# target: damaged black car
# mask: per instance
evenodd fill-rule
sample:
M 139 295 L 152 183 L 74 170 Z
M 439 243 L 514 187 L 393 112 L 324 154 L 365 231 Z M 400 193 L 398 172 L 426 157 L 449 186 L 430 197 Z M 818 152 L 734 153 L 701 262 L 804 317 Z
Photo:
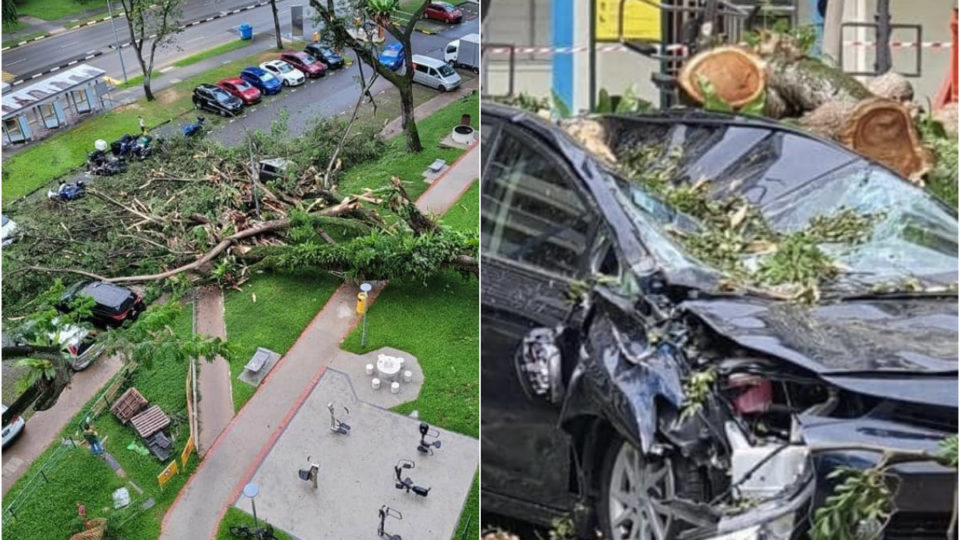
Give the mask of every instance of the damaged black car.
M 841 517 L 828 515 L 844 493 L 861 488 L 845 480 L 858 471 L 879 471 L 871 512 L 856 517 L 856 535 L 866 538 L 949 538 L 958 473 L 943 449 L 957 433 L 957 212 L 893 172 L 834 143 L 768 120 L 681 110 L 638 116 L 600 116 L 570 127 L 506 106 L 484 103 L 482 111 L 482 501 L 483 511 L 547 525 L 559 518 L 572 519 L 581 537 L 617 539 L 784 539 L 828 536 Z M 753 236 L 731 234 L 753 218 Z M 642 166 L 624 167 L 638 153 L 644 154 Z M 820 264 L 817 275 L 806 270 L 811 260 Z M 855 233 L 835 232 L 854 222 Z M 721 216 L 720 222 L 707 223 L 703 216 Z

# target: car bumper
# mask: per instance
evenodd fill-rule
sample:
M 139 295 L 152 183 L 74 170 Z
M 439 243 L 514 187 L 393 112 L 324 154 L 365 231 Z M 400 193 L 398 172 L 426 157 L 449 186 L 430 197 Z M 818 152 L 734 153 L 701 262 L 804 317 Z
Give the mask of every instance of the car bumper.
M 276 87 L 268 88 L 263 91 L 264 94 L 269 95 L 274 95 L 280 93 L 282 89 L 282 85 L 277 85 Z
M 892 450 L 920 450 L 937 455 L 940 441 L 949 434 L 930 431 L 901 423 L 871 419 L 843 419 L 802 417 L 804 442 L 814 451 L 804 485 L 792 490 L 786 489 L 781 497 L 737 515 L 724 517 L 718 522 L 715 536 L 707 536 L 710 540 L 789 540 L 795 537 L 796 528 L 807 526 L 811 508 L 818 508 L 833 493 L 838 479 L 828 478 L 829 474 L 841 467 L 864 470 L 875 466 L 883 458 L 881 453 L 863 450 L 851 450 L 850 447 L 871 447 Z M 889 468 L 895 511 L 883 531 L 882 537 L 887 540 L 905 540 L 921 538 L 946 538 L 954 503 L 954 494 L 958 478 L 955 470 L 931 461 L 902 463 Z
M 18 419 L 18 421 L 10 426 L 10 429 L 6 437 L 3 438 L 2 443 L 2 448 L 6 448 L 10 444 L 16 440 L 22 433 L 25 427 L 25 421 L 22 419 Z
M 302 77 L 298 79 L 287 79 L 290 86 L 298 86 L 304 84 L 306 80 L 306 77 Z
M 91 364 L 104 352 L 104 346 L 100 344 L 95 344 L 87 349 L 84 353 L 78 356 L 71 358 L 70 361 L 71 368 L 75 371 L 80 371 L 87 368 Z

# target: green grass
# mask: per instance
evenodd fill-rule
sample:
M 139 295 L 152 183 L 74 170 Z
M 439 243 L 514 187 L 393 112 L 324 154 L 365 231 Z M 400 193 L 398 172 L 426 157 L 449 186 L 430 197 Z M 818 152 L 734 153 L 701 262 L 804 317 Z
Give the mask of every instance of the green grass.
M 75 0 L 25 0 L 17 3 L 17 11 L 20 16 L 30 16 L 49 21 L 55 20 L 86 12 L 95 9 L 102 4 L 104 12 L 106 10 L 106 2 L 93 1 L 82 3 Z
M 437 146 L 440 141 L 449 134 L 453 126 L 458 124 L 463 113 L 472 114 L 475 129 L 478 120 L 479 98 L 475 93 L 457 100 L 418 122 L 419 136 L 425 151 L 415 154 L 407 153 L 405 146 L 405 139 L 402 134 L 395 137 L 389 141 L 388 148 L 381 159 L 362 164 L 347 171 L 340 182 L 340 192 L 345 193 L 359 193 L 365 188 L 376 188 L 389 184 L 391 176 L 397 176 L 402 179 L 411 198 L 415 199 L 426 190 L 429 185 L 423 181 L 422 173 L 436 158 L 444 159 L 451 165 L 464 151 L 460 149 L 442 149 Z
M 30 193 L 59 177 L 83 166 L 88 152 L 92 150 L 92 142 L 98 139 L 113 140 L 125 133 L 134 133 L 138 131 L 138 116 L 142 114 L 148 126 L 154 126 L 192 111 L 191 91 L 199 83 L 236 75 L 243 67 L 272 57 L 275 53 L 268 51 L 228 63 L 185 80 L 156 93 L 157 100 L 150 102 L 143 100 L 113 110 L 72 127 L 68 130 L 37 143 L 3 162 L 2 200 L 5 204 Z M 217 118 L 210 117 L 207 124 L 218 122 Z
M 46 33 L 42 31 L 37 31 L 14 38 L 4 40 L 0 46 L 4 47 L 13 46 L 18 44 L 23 41 L 29 40 L 45 35 Z M 9 32 L 4 28 L 3 32 L 6 33 Z
M 197 458 L 192 458 L 186 469 L 170 481 L 161 492 L 155 476 L 167 465 L 150 456 L 144 457 L 126 449 L 127 444 L 138 438 L 131 428 L 121 425 L 112 414 L 106 411 L 93 421 L 103 439 L 106 451 L 115 457 L 128 477 L 122 480 L 100 459 L 93 456 L 83 447 L 68 450 L 62 463 L 47 475 L 49 483 L 43 482 L 31 493 L 15 519 L 3 522 L 4 537 L 15 539 L 64 538 L 79 530 L 75 504 L 80 501 L 86 506 L 88 518 L 108 517 L 108 527 L 129 540 L 150 540 L 158 538 L 162 517 L 197 465 Z M 129 381 L 151 402 L 158 404 L 167 414 L 186 412 L 185 379 L 189 363 L 168 363 L 139 368 Z M 59 443 L 59 439 L 33 463 L 28 471 L 3 498 L 4 508 L 26 486 L 26 482 L 40 466 L 48 461 Z M 130 507 L 116 511 L 112 509 L 112 491 L 126 485 L 133 499 Z M 181 311 L 173 327 L 178 334 L 185 335 L 192 331 L 192 311 L 188 306 Z M 95 400 L 91 400 L 60 435 L 80 440 L 78 425 Z M 186 423 L 170 429 L 176 438 L 174 455 L 178 460 L 188 435 Z M 151 496 L 157 505 L 143 512 L 138 505 Z M 127 484 L 129 479 L 146 492 L 142 496 Z M 122 527 L 117 527 L 120 521 L 129 517 L 129 521 Z
M 142 85 L 144 78 L 142 74 L 133 77 L 129 77 L 126 82 L 120 83 L 115 86 L 116 89 L 125 89 Z M 155 80 L 164 74 L 158 71 L 153 71 L 151 81 Z
M 173 65 L 177 67 L 185 67 L 213 57 L 233 51 L 252 44 L 254 40 L 241 40 L 237 39 L 215 47 L 211 48 L 198 53 L 176 61 Z
M 254 526 L 254 519 L 252 515 L 231 506 L 227 511 L 221 522 L 215 540 L 234 540 L 236 537 L 230 534 L 229 527 L 237 525 L 246 525 L 252 529 Z M 293 540 L 293 537 L 278 529 L 274 529 L 274 534 L 278 540 Z M 261 519 L 259 523 L 262 528 L 265 524 Z
M 417 400 L 397 407 L 396 411 L 405 414 L 417 410 L 421 419 L 442 427 L 476 437 L 479 431 L 479 395 L 478 388 L 479 366 L 479 297 L 477 279 L 465 279 L 456 272 L 451 271 L 435 277 L 426 283 L 394 280 L 383 290 L 368 312 L 366 349 L 360 346 L 360 330 L 354 330 L 341 345 L 343 349 L 361 354 L 386 346 L 397 348 L 416 356 L 425 374 L 425 383 Z M 460 229 L 476 231 L 479 226 L 478 183 L 474 184 L 448 213 L 443 222 Z
M 225 319 L 228 341 L 238 352 L 230 363 L 235 410 L 239 410 L 254 394 L 255 388 L 236 379 L 258 346 L 265 347 L 282 355 L 286 353 L 309 323 L 324 305 L 342 281 L 325 274 L 311 272 L 296 275 L 280 274 L 267 274 L 255 277 L 242 287 L 241 291 L 229 290 L 225 296 Z

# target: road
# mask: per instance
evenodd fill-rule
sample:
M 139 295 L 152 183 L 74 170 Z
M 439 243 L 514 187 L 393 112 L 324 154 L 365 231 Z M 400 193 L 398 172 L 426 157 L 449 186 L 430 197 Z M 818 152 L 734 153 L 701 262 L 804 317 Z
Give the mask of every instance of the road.
M 122 80 L 120 61 L 115 50 L 116 40 L 112 22 L 108 21 L 62 33 L 3 52 L 3 71 L 16 75 L 12 83 L 28 84 L 49 75 L 49 70 L 92 55 L 98 56 L 85 62 L 106 70 L 111 77 Z M 181 19 L 186 24 L 197 22 L 177 35 L 172 43 L 158 50 L 155 65 L 200 51 L 238 38 L 238 26 L 244 22 L 251 24 L 256 32 L 273 32 L 273 19 L 269 5 L 258 6 L 264 0 L 201 0 L 185 5 Z M 128 46 L 122 48 L 124 61 L 129 76 L 138 75 L 140 71 L 133 49 Z M 290 27 L 289 0 L 278 0 L 281 18 L 281 31 L 289 33 Z M 125 19 L 119 17 L 114 19 L 121 46 L 131 40 Z M 229 13 L 250 6 L 258 7 L 236 13 Z M 305 21 L 305 26 L 312 26 L 312 21 Z

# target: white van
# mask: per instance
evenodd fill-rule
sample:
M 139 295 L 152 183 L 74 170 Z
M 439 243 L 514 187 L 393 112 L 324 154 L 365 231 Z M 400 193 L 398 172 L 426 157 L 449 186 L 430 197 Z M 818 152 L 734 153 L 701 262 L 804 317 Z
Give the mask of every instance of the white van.
M 413 81 L 429 87 L 435 88 L 443 92 L 454 89 L 461 84 L 461 79 L 458 73 L 448 64 L 438 59 L 422 55 L 415 55 L 412 58 L 414 69 Z

